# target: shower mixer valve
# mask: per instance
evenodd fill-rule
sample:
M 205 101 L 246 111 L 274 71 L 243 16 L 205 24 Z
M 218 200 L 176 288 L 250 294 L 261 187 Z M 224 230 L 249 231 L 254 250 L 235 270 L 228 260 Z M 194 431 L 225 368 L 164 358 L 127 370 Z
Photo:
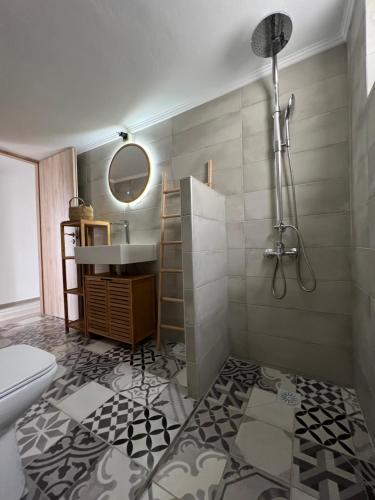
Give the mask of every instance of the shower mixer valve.
M 275 257 L 290 256 L 295 256 L 295 258 L 298 254 L 298 249 L 295 247 L 291 247 L 293 248 L 286 249 L 284 243 L 280 241 L 279 241 L 275 243 L 276 247 L 275 249 L 266 249 L 264 252 L 264 256 L 267 257 L 271 258 L 277 256 Z

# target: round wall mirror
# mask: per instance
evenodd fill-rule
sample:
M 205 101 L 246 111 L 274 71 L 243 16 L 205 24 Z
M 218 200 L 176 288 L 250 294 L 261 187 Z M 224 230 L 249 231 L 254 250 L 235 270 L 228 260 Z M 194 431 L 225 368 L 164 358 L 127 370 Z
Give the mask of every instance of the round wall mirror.
M 150 160 L 145 150 L 140 146 L 136 144 L 126 144 L 116 152 L 111 161 L 108 177 L 109 186 L 114 197 L 118 200 L 125 203 L 129 203 L 136 200 L 144 191 L 148 182 L 150 174 Z

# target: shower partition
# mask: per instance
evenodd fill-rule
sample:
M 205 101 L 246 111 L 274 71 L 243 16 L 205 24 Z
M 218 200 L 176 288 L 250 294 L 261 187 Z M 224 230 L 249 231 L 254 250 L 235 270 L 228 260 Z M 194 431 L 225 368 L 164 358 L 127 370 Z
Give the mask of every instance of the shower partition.
M 227 243 L 225 219 L 225 196 L 218 193 L 193 177 L 189 177 L 181 180 L 181 198 L 184 286 L 185 320 L 184 318 L 187 365 L 187 376 L 190 397 L 199 398 L 206 391 L 217 375 L 229 352 L 227 317 L 228 292 L 227 287 Z

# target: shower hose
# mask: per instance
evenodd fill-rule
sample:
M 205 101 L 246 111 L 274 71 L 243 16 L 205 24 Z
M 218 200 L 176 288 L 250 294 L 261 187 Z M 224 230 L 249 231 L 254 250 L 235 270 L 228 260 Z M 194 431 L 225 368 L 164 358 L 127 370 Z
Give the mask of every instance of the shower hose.
M 290 153 L 290 148 L 286 146 L 292 191 L 292 198 L 294 217 L 294 224 L 285 224 L 281 223 L 279 228 L 280 234 L 280 242 L 282 243 L 283 232 L 287 229 L 289 229 L 295 232 L 297 239 L 296 271 L 297 281 L 299 286 L 303 291 L 311 293 L 316 289 L 317 282 L 315 274 L 309 258 L 306 252 L 304 241 L 301 233 L 299 229 L 294 178 L 294 173 Z M 274 270 L 272 281 L 272 292 L 274 297 L 279 300 L 285 297 L 287 290 L 287 286 L 282 257 L 282 252 L 278 254 Z M 312 285 L 309 287 L 305 284 L 301 268 L 303 258 L 311 277 Z M 276 281 L 280 273 L 280 275 L 282 286 L 279 294 L 276 289 Z

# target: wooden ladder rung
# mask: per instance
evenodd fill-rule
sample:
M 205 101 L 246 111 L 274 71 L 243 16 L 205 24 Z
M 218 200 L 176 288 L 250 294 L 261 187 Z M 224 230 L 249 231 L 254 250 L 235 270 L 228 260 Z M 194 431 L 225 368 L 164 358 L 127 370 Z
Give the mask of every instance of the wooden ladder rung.
M 161 271 L 159 272 L 166 273 L 182 273 L 183 271 L 182 269 L 170 268 L 163 268 L 159 270 Z
M 164 219 L 175 218 L 180 218 L 181 216 L 181 214 L 172 214 L 168 215 L 162 215 L 163 220 Z
M 182 240 L 170 240 L 168 241 L 162 241 L 161 244 L 164 245 L 175 245 L 182 244 Z
M 161 300 L 165 302 L 182 303 L 184 302 L 184 300 L 180 298 L 168 297 L 162 297 Z
M 179 188 L 175 188 L 173 189 L 168 189 L 163 191 L 163 194 L 181 193 L 181 189 Z
M 162 328 L 167 329 L 180 331 L 184 331 L 184 327 L 174 325 L 162 324 L 161 323 L 160 328 Z

